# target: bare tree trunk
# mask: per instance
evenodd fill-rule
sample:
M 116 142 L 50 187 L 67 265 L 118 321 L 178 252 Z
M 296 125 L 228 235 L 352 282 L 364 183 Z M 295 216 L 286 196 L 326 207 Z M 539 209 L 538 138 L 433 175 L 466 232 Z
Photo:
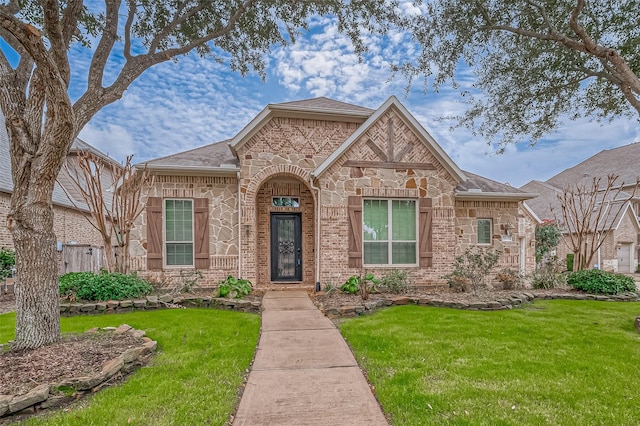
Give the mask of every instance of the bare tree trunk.
M 51 203 L 37 201 L 13 207 L 10 226 L 16 250 L 17 282 L 15 290 L 16 300 L 16 338 L 13 347 L 19 349 L 40 347 L 61 340 L 60 323 L 58 273 L 56 254 L 56 238 L 53 232 L 53 211 Z

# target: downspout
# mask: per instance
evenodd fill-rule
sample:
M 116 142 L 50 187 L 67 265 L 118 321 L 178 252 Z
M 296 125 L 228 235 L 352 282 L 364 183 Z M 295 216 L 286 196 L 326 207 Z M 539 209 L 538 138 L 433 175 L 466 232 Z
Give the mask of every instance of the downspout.
M 242 251 L 241 222 L 242 216 L 241 209 L 242 205 L 241 200 L 241 189 L 240 170 L 237 173 L 237 198 L 238 196 L 237 205 L 237 210 L 238 232 L 238 279 L 242 278 Z
M 320 290 L 320 260 L 321 258 L 320 253 L 321 221 L 321 188 L 314 185 L 314 176 L 310 174 L 309 182 L 312 189 L 317 191 L 317 197 L 316 202 L 317 202 L 316 225 L 316 277 L 315 290 L 318 291 Z

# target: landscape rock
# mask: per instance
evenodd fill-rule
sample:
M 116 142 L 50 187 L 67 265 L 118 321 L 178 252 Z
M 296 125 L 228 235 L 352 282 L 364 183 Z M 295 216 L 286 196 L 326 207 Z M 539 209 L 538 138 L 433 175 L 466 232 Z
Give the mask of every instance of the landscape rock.
M 165 303 L 169 303 L 173 301 L 173 296 L 169 294 L 165 294 L 158 297 L 158 301 L 161 302 Z
M 49 395 L 49 384 L 41 384 L 27 393 L 28 394 L 13 397 L 13 398 L 9 404 L 9 411 L 12 413 L 16 413 L 26 408 L 46 400 Z
M 122 325 L 118 326 L 114 332 L 116 334 L 121 334 L 127 332 L 133 328 L 127 324 L 120 324 Z
M 134 308 L 139 309 L 143 309 L 146 307 L 147 301 L 146 299 L 135 299 L 137 300 L 133 300 L 133 304 Z
M 10 395 L 0 395 L 0 417 L 9 412 L 9 405 L 14 396 Z

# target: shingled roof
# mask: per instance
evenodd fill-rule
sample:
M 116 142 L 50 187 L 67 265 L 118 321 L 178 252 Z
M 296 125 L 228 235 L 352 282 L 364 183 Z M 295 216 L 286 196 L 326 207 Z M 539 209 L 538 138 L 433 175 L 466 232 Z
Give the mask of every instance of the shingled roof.
M 323 97 L 318 97 L 316 98 L 273 104 L 277 106 L 288 106 L 296 109 L 317 110 L 342 112 L 345 113 L 352 112 L 373 114 L 375 110 L 368 108 L 343 102 Z
M 10 155 L 10 145 L 6 129 L 4 116 L 0 112 L 0 191 L 9 194 L 13 193 L 13 185 L 11 164 Z M 60 182 L 56 181 L 52 195 L 52 200 L 53 204 L 69 208 L 87 211 L 89 210 L 85 203 L 81 201 L 77 201 L 72 202 L 67 192 Z M 78 139 L 73 143 L 71 150 L 79 151 L 88 149 L 103 158 L 109 159 L 109 161 L 116 162 L 114 160 L 85 142 Z
M 608 150 L 604 150 L 580 163 L 572 167 L 567 169 L 547 180 L 548 183 L 558 188 L 565 188 L 576 183 L 585 177 L 592 178 L 602 178 L 601 184 L 606 186 L 606 177 L 610 174 L 614 174 L 618 176 L 617 184 L 633 185 L 640 176 L 640 142 L 636 142 L 628 145 Z
M 490 193 L 513 194 L 514 196 L 521 195 L 523 199 L 533 198 L 535 196 L 535 192 L 527 191 L 515 188 L 507 184 L 501 183 L 475 174 L 467 171 L 463 171 L 468 180 L 459 183 L 456 187 L 456 194 L 465 193 Z
M 233 170 L 239 166 L 239 161 L 232 153 L 228 145 L 230 138 L 222 141 L 199 147 L 186 151 L 141 163 L 141 165 L 146 165 L 151 170 L 184 168 L 185 170 L 194 169 L 225 169 L 225 168 Z

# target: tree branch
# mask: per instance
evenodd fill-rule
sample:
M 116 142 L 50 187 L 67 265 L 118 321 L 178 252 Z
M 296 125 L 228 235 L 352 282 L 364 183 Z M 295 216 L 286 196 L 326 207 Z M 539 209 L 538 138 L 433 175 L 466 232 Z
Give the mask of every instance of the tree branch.
M 230 33 L 235 27 L 242 15 L 254 4 L 257 0 L 247 0 L 236 9 L 225 25 L 218 30 L 192 41 L 184 46 L 176 47 L 153 53 L 149 52 L 129 58 L 113 83 L 99 92 L 87 90 L 83 96 L 75 103 L 74 108 L 76 115 L 76 125 L 82 128 L 99 109 L 121 98 L 124 92 L 134 80 L 142 74 L 146 69 L 180 55 L 186 54 L 198 46 Z
M 166 37 L 180 25 L 188 19 L 204 9 L 205 4 L 201 3 L 196 7 L 191 8 L 186 14 L 180 16 L 187 4 L 187 2 L 183 0 L 178 6 L 174 14 L 172 21 L 154 36 L 149 48 L 149 53 L 155 53 L 156 50 L 161 41 Z
M 77 30 L 77 26 L 78 18 L 83 9 L 83 0 L 67 0 L 67 6 L 63 11 L 61 23 L 61 30 L 63 38 L 63 42 L 67 48 L 69 47 L 71 40 Z
M 44 20 L 44 29 L 45 35 L 48 39 L 50 44 L 49 55 L 53 60 L 57 69 L 57 72 L 64 82 L 67 88 L 70 80 L 70 68 L 67 54 L 68 50 L 68 46 L 64 41 L 62 30 L 60 23 L 59 6 L 58 0 L 43 0 Z
M 106 20 L 104 30 L 92 58 L 90 68 L 88 74 L 89 78 L 88 83 L 87 93 L 97 91 L 101 91 L 106 63 L 115 43 L 117 39 L 118 23 L 119 18 L 118 13 L 121 4 L 121 0 L 109 0 L 105 2 L 106 6 Z
M 128 61 L 132 58 L 131 53 L 131 29 L 135 16 L 135 0 L 127 0 L 129 7 L 127 18 L 124 29 L 124 45 L 123 54 L 124 58 Z

